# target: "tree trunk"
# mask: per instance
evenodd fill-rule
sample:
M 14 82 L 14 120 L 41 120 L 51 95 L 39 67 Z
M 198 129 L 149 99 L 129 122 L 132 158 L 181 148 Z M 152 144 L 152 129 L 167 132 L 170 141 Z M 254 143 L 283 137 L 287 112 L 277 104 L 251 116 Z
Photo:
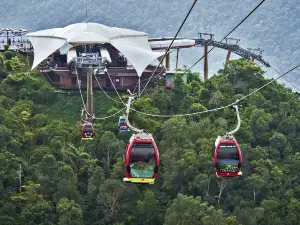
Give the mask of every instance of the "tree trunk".
M 220 200 L 222 197 L 221 198 L 222 193 L 226 186 L 228 182 L 228 180 L 226 180 L 222 178 L 221 179 L 221 180 L 216 182 L 218 183 L 220 190 L 219 189 L 219 194 L 218 196 L 214 196 L 218 198 L 218 204 L 220 204 Z
M 109 175 L 110 165 L 110 151 L 108 149 L 108 155 L 107 153 L 108 158 L 108 162 L 106 163 L 108 163 L 107 168 L 108 166 L 108 173 Z
M 206 191 L 206 196 L 209 196 L 210 184 L 210 177 L 208 180 L 208 183 Z

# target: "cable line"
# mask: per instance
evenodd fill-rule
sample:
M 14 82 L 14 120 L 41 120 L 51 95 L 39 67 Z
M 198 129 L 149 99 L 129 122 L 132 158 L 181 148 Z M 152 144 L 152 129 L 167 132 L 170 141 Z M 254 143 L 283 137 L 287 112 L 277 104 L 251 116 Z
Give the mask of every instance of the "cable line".
M 101 90 L 108 98 L 117 103 L 119 103 L 123 104 L 123 102 L 116 100 L 108 95 L 104 90 L 101 85 L 99 81 L 98 80 L 98 79 L 94 73 L 94 75 L 95 79 L 98 85 Z M 163 71 L 159 73 L 158 76 L 162 74 L 163 72 Z M 136 88 L 138 84 L 138 82 L 135 87 L 134 91 L 134 93 Z M 117 90 L 115 88 L 116 93 L 119 95 Z M 108 73 L 108 75 L 110 79 L 110 75 Z M 132 102 L 133 103 L 135 100 L 132 101 Z M 143 81 L 142 79 L 141 81 Z
M 98 84 L 98 85 L 103 93 L 110 99 L 117 103 L 119 103 L 123 104 L 123 102 L 118 101 L 109 96 L 103 89 L 101 85 L 100 84 L 100 83 L 97 78 L 95 72 L 94 75 L 95 79 Z
M 83 110 L 90 116 L 94 119 L 99 120 L 104 120 L 112 117 L 120 113 L 120 112 L 125 110 L 126 108 L 126 107 L 111 115 L 104 117 L 95 117 L 94 115 L 90 115 L 87 111 L 83 97 L 81 87 L 79 81 L 78 73 L 77 71 L 77 67 L 76 69 L 76 73 L 77 81 L 80 93 L 83 106 Z M 106 94 L 103 90 L 95 75 L 95 74 L 93 75 L 95 76 L 97 83 L 98 83 L 100 87 L 103 92 L 104 93 Z M 107 97 L 108 97 L 113 100 L 116 101 L 116 100 L 113 99 L 107 95 Z M 85 122 L 89 122 L 85 120 L 83 119 L 81 119 Z M 118 101 L 116 102 L 120 103 L 122 102 L 118 102 Z M 83 112 L 82 113 L 83 115 Z
M 282 77 L 284 80 L 292 86 L 300 93 L 300 89 L 295 85 L 291 82 L 289 81 L 284 77 Z M 271 68 L 278 74 L 279 74 L 281 73 L 277 71 L 279 70 L 276 70 L 271 64 Z
M 225 39 L 240 26 L 243 22 L 255 12 L 265 1 L 266 0 L 262 0 L 247 16 L 232 29 L 220 42 L 221 42 Z M 215 47 L 215 46 L 206 53 L 208 54 L 205 54 L 190 67 L 183 73 L 183 75 L 187 73 L 187 71 L 191 70 L 191 69 L 205 57 L 205 55 L 208 55 Z
M 285 73 L 274 79 L 273 77 L 271 81 L 270 81 L 264 85 L 257 89 L 245 96 L 228 105 L 204 111 L 191 113 L 174 115 L 166 115 L 152 114 L 138 111 L 138 110 L 131 108 L 131 110 L 144 115 L 152 117 L 170 118 L 171 117 L 180 117 L 197 115 L 206 113 L 216 111 L 223 109 L 228 108 L 232 106 L 237 105 L 238 103 L 246 98 L 250 97 L 250 96 L 264 88 L 269 85 L 275 81 L 279 79 L 296 69 L 300 66 L 300 64 L 297 65 Z
M 264 85 L 252 92 L 238 100 L 237 101 L 239 102 L 255 93 L 258 91 L 259 91 L 275 81 L 286 75 L 296 69 L 300 66 L 300 64 L 297 65 L 285 73 L 270 81 Z
M 115 116 L 126 109 L 126 107 L 124 107 L 124 108 L 113 114 L 108 116 L 99 118 L 100 117 L 93 117 L 93 119 L 98 120 L 104 120 Z
M 80 83 L 79 82 L 78 71 L 76 67 L 76 72 L 77 82 L 80 93 L 81 98 L 83 106 L 83 108 L 87 115 L 91 117 L 95 117 L 93 115 L 89 114 L 86 108 L 86 107 L 83 97 Z M 85 122 L 88 122 L 84 120 L 82 120 Z
M 198 0 L 194 0 L 194 2 L 191 7 L 185 18 L 177 32 L 169 46 L 165 53 L 161 59 L 158 65 L 150 77 L 148 81 L 145 86 L 141 92 L 138 97 L 140 97 L 146 88 L 150 81 L 153 76 L 158 68 L 161 64 L 168 53 L 168 52 L 170 49 L 172 45 L 179 33 L 186 21 L 194 7 Z
M 104 69 L 104 70 L 107 74 L 113 87 L 116 92 L 118 96 L 121 101 L 122 104 L 126 106 L 126 104 L 124 103 L 117 90 L 115 87 L 115 86 L 108 72 L 107 68 Z

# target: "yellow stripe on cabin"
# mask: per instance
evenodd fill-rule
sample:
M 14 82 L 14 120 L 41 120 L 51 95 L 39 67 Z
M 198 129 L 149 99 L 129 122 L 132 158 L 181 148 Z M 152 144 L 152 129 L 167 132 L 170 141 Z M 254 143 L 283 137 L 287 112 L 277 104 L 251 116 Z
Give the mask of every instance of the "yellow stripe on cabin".
M 129 181 L 132 183 L 154 183 L 155 179 L 156 178 L 129 178 Z

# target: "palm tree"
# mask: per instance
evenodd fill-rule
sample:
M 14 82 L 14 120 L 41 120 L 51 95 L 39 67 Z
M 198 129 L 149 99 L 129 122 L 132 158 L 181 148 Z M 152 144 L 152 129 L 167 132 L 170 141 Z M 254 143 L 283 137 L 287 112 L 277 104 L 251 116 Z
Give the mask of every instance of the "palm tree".
M 84 146 L 80 146 L 77 148 L 72 144 L 68 144 L 66 145 L 68 146 L 64 145 L 61 151 L 63 157 L 63 161 L 64 163 L 66 158 L 69 161 L 72 168 L 75 173 L 78 174 L 78 170 L 79 171 L 77 166 L 74 162 L 74 161 L 83 160 L 91 159 L 92 158 L 89 154 L 84 151 L 85 149 L 85 147 Z

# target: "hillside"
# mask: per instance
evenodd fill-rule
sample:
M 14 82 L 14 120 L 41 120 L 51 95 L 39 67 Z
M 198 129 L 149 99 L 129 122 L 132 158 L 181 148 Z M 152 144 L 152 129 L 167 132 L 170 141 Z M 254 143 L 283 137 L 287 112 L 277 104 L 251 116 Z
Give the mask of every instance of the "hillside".
M 265 50 L 263 57 L 282 73 L 300 61 L 300 30 L 300 5 L 298 0 L 273 0 L 266 2 L 230 36 L 241 40 L 240 45 L 245 48 L 255 48 L 259 47 Z M 151 0 L 145 1 L 122 0 L 110 1 L 99 1 L 87 0 L 89 20 L 111 26 L 125 27 L 147 32 L 150 37 L 174 36 L 192 3 L 184 0 L 164 1 Z M 38 1 L 2 0 L 0 10 L 1 19 L 0 27 L 15 27 L 26 28 L 32 31 L 49 28 L 66 26 L 72 23 L 84 21 L 85 15 L 85 8 L 84 1 L 64 0 L 66 1 L 53 0 L 49 1 L 43 0 Z M 229 1 L 215 0 L 206 0 L 198 2 L 179 36 L 195 38 L 199 32 L 210 32 L 215 34 L 216 40 L 220 40 L 260 2 L 260 0 L 233 0 Z M 185 65 L 189 66 L 204 54 L 202 48 L 194 48 L 180 51 L 180 66 Z M 209 76 L 212 76 L 223 65 L 226 55 L 226 51 L 215 49 L 210 56 Z M 292 73 L 285 78 L 294 83 L 300 83 L 298 73 Z M 199 63 L 193 70 L 203 72 L 203 63 Z M 284 78 L 279 82 L 285 82 Z M 275 75 L 273 70 L 270 74 Z
M 216 137 L 232 129 L 236 123 L 236 114 L 229 108 L 210 113 L 186 117 L 154 118 L 132 113 L 131 120 L 138 127 L 145 129 L 153 134 L 159 149 L 161 161 L 158 177 L 154 185 L 142 185 L 126 184 L 121 181 L 124 176 L 124 148 L 130 136 L 118 134 L 117 123 L 118 117 L 96 122 L 96 140 L 89 142 L 80 142 L 80 95 L 70 95 L 58 94 L 37 71 L 28 72 L 22 56 L 12 57 L 9 53 L 0 55 L 0 210 L 0 220 L 3 225 L 19 224 L 42 225 L 87 224 L 91 225 L 106 224 L 123 225 L 144 224 L 226 225 L 279 224 L 290 225 L 298 223 L 300 216 L 299 188 L 300 184 L 297 173 L 300 162 L 299 152 L 300 114 L 300 101 L 298 95 L 275 82 L 241 102 L 240 110 L 242 121 L 241 127 L 236 136 L 243 154 L 242 177 L 229 179 L 217 179 L 211 159 L 211 149 Z M 188 84 L 183 84 L 179 77 L 176 81 L 176 88 L 171 90 L 165 89 L 161 86 L 148 90 L 146 95 L 136 101 L 133 107 L 139 111 L 156 114 L 175 114 L 196 112 L 227 105 L 265 84 L 268 80 L 263 78 L 264 73 L 260 68 L 245 60 L 234 60 L 229 62 L 227 71 L 202 83 L 196 74 L 190 73 Z M 110 114 L 121 108 L 103 95 L 97 94 L 99 105 L 97 112 L 98 116 Z M 21 194 L 18 176 L 19 165 L 22 165 L 21 181 L 22 183 Z

